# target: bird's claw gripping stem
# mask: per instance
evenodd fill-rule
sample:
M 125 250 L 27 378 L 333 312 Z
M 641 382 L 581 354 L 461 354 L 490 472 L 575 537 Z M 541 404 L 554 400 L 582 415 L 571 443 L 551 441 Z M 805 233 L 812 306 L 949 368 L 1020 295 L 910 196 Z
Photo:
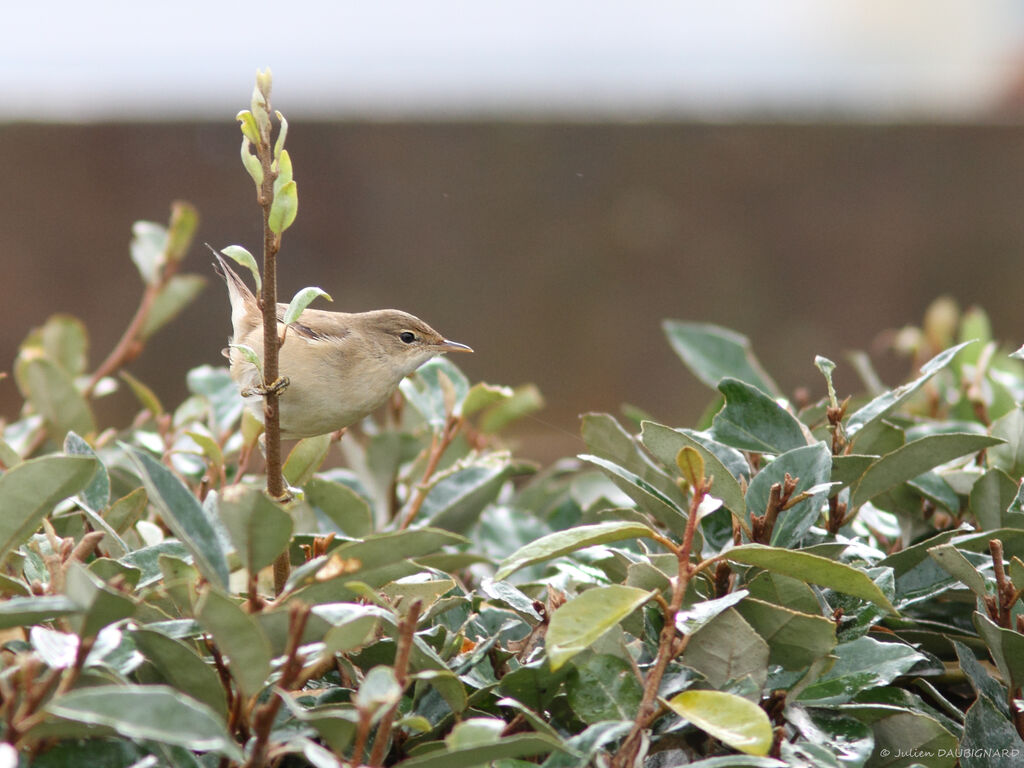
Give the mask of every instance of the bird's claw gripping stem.
M 262 385 L 246 389 L 241 392 L 241 396 L 246 397 L 254 395 L 265 396 L 269 394 L 280 395 L 290 384 L 288 377 L 280 377 L 269 385 Z

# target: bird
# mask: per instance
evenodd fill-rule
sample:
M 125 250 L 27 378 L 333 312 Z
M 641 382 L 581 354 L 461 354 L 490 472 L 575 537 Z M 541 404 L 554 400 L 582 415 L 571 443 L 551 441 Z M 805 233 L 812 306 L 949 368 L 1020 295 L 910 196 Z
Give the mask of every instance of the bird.
M 474 352 L 469 346 L 445 338 L 428 324 L 407 312 L 391 309 L 352 313 L 306 309 L 287 328 L 279 353 L 280 379 L 269 386 L 279 392 L 279 417 L 282 439 L 299 439 L 337 431 L 358 422 L 388 401 L 402 380 L 433 357 L 449 352 Z M 242 347 L 249 347 L 263 363 L 263 318 L 257 299 L 250 289 L 219 253 L 214 252 L 218 262 L 213 265 L 228 287 L 233 335 L 224 354 L 229 360 L 230 374 L 250 410 L 263 421 L 262 395 L 267 391 L 262 374 Z M 277 319 L 282 324 L 287 305 L 277 304 Z

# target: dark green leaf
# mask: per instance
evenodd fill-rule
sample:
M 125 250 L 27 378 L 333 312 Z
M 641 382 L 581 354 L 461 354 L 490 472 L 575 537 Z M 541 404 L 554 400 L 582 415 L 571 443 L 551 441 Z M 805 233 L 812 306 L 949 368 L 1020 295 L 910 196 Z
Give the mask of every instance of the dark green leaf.
M 715 325 L 666 320 L 663 324 L 663 329 L 672 348 L 696 377 L 710 387 L 717 387 L 722 378 L 731 377 L 747 383 L 772 396 L 778 396 L 778 388 L 762 368 L 752 353 L 749 340 L 743 335 Z
M 731 680 L 739 680 L 749 676 L 757 686 L 763 685 L 767 678 L 769 658 L 769 648 L 765 642 L 735 609 L 729 609 L 716 616 L 692 635 L 681 658 L 683 664 L 701 672 L 712 686 L 720 688 Z
M 42 596 L 13 597 L 0 601 L 0 630 L 21 627 L 29 626 L 64 616 L 68 616 L 82 611 L 82 607 L 69 598 L 63 595 L 46 595 Z
M 206 706 L 170 687 L 133 685 L 119 686 L 104 685 L 86 688 L 69 692 L 53 699 L 45 709 L 52 714 L 80 723 L 107 726 L 126 738 L 136 740 L 151 740 L 180 746 L 199 751 L 218 751 L 238 761 L 244 760 L 244 756 L 227 731 L 222 719 Z
M 569 704 L 582 721 L 588 724 L 594 724 L 604 720 L 626 720 L 636 717 L 643 693 L 642 687 L 631 664 L 615 656 L 607 655 L 590 655 L 573 662 L 566 684 L 566 692 Z
M 227 717 L 227 704 L 225 691 L 216 672 L 189 646 L 160 632 L 145 628 L 138 628 L 130 632 L 130 636 L 136 647 L 156 669 L 164 681 L 176 689 L 206 705 L 223 719 Z
M 676 501 L 659 490 L 642 478 L 615 463 L 593 455 L 582 454 L 577 458 L 597 465 L 611 478 L 613 482 L 643 509 L 676 534 L 682 536 L 685 530 L 687 512 Z
M 110 481 L 106 468 L 89 444 L 74 432 L 68 432 L 65 438 L 64 447 L 65 454 L 91 457 L 97 459 L 97 469 L 90 482 L 81 492 L 80 497 L 85 504 L 95 511 L 101 511 L 109 505 Z
M 651 537 L 653 533 L 649 527 L 641 523 L 622 521 L 616 521 L 589 525 L 581 525 L 567 530 L 554 532 L 523 546 L 500 563 L 497 571 L 494 576 L 495 581 L 502 581 L 519 569 L 595 545 L 632 538 Z
M 853 489 L 851 506 L 856 507 L 876 496 L 935 467 L 965 455 L 975 453 L 998 443 L 998 439 L 983 435 L 964 433 L 931 434 L 913 441 L 881 457 L 868 468 Z
M 992 436 L 1005 440 L 1003 444 L 994 446 L 989 450 L 988 455 L 991 466 L 1001 469 L 1011 476 L 1020 478 L 1024 473 L 1024 409 L 1017 406 L 992 423 L 989 431 Z
M 253 616 L 244 612 L 235 601 L 213 589 L 207 589 L 201 596 L 196 606 L 195 617 L 204 629 L 212 635 L 215 643 L 223 655 L 227 657 L 228 669 L 245 696 L 251 697 L 263 688 L 270 671 L 271 651 L 268 640 Z
M 72 375 L 37 348 L 24 348 L 15 362 L 14 374 L 19 390 L 35 411 L 45 419 L 54 438 L 62 439 L 69 430 L 86 435 L 96 432 L 96 423 L 88 402 L 75 385 Z
M 1024 685 L 1024 635 L 1009 629 L 1000 627 L 985 615 L 975 612 L 973 616 L 974 626 L 985 643 L 992 658 L 1003 678 L 1014 689 Z
M 964 733 L 959 745 L 962 755 L 960 764 L 962 768 L 1014 768 L 1020 765 L 1021 757 L 1024 753 L 1024 743 L 1013 724 L 994 703 L 984 696 L 980 696 L 968 709 L 964 724 Z
M 717 440 L 738 449 L 762 453 L 777 454 L 808 445 L 808 440 L 799 421 L 783 407 L 757 387 L 732 378 L 726 378 L 719 383 L 718 388 L 726 399 L 726 405 L 715 415 L 711 434 Z
M 884 419 L 893 410 L 912 396 L 937 372 L 948 365 L 959 351 L 972 342 L 968 341 L 941 352 L 921 367 L 921 375 L 916 379 L 895 389 L 881 394 L 851 415 L 845 425 L 847 435 L 854 439 L 855 446 L 860 453 L 872 453 L 866 449 L 884 427 Z
M 24 461 L 0 475 L 0 510 L 5 510 L 7 514 L 0 514 L 0 563 L 10 550 L 19 546 L 32 535 L 57 503 L 76 494 L 86 486 L 96 471 L 98 463 L 94 458 L 82 456 L 46 456 Z
M 735 608 L 741 615 L 767 643 L 770 651 L 770 663 L 780 665 L 786 669 L 795 670 L 807 667 L 817 659 L 829 654 L 837 643 L 835 622 L 818 615 L 810 615 L 749 597 Z
M 821 516 L 821 504 L 831 491 L 828 483 L 831 475 L 832 459 L 831 453 L 824 442 L 787 451 L 763 468 L 751 481 L 746 496 L 746 506 L 753 512 L 763 514 L 768 506 L 772 484 L 783 483 L 786 473 L 798 481 L 793 497 L 817 489 L 811 496 L 779 513 L 771 538 L 771 545 L 788 548 L 796 545 Z
M 1003 469 L 990 469 L 976 481 L 969 494 L 969 502 L 970 508 L 982 530 L 992 530 L 1003 526 L 1006 522 L 1005 517 L 1018 492 L 1018 485 Z M 997 446 L 991 450 L 996 450 Z
M 191 274 L 176 274 L 171 277 L 156 296 L 140 332 L 142 338 L 147 339 L 165 325 L 171 321 L 194 300 L 206 285 L 207 279 L 201 275 Z
M 928 554 L 933 559 L 947 572 L 974 592 L 979 598 L 984 599 L 987 593 L 985 577 L 968 561 L 966 557 L 951 544 L 944 544 L 929 549 Z
M 370 534 L 373 529 L 373 516 L 368 502 L 348 486 L 319 477 L 312 477 L 304 487 L 306 501 L 321 512 L 346 536 L 361 537 Z
M 227 529 L 233 543 L 250 573 L 255 573 L 273 562 L 289 544 L 293 528 L 292 517 L 262 491 L 243 485 L 226 486 L 220 495 L 217 505 L 220 517 Z
M 814 554 L 755 544 L 747 544 L 730 550 L 724 555 L 727 559 L 760 567 L 770 571 L 829 588 L 869 601 L 895 614 L 895 608 L 880 589 L 862 570 Z
M 420 511 L 420 518 L 433 527 L 463 533 L 476 523 L 486 506 L 494 501 L 514 467 L 510 464 L 508 455 L 483 455 L 468 464 L 441 477 L 429 490 Z
M 706 474 L 714 478 L 710 494 L 722 500 L 724 506 L 740 517 L 745 516 L 746 504 L 743 491 L 737 477 L 732 474 L 719 456 L 689 434 L 646 420 L 642 425 L 641 439 L 647 449 L 667 467 L 671 467 L 680 450 L 685 447 L 690 447 L 697 451 L 703 459 Z M 720 446 L 730 451 L 735 450 L 724 446 Z
M 801 703 L 818 706 L 848 702 L 865 689 L 886 685 L 907 672 L 918 662 L 927 659 L 924 655 L 902 643 L 882 643 L 865 636 L 836 647 L 833 653 L 838 657 L 831 669 L 799 694 L 798 699 Z
M 165 522 L 192 554 L 199 569 L 208 580 L 223 587 L 227 587 L 229 572 L 226 557 L 212 523 L 196 497 L 170 470 L 146 453 L 126 446 L 126 453 L 136 468 L 146 488 L 150 501 L 156 506 Z
M 477 768 L 495 763 L 500 760 L 541 755 L 565 748 L 560 742 L 548 736 L 537 734 L 522 733 L 503 737 L 500 741 L 455 749 L 438 750 L 408 758 L 401 763 L 402 768 Z

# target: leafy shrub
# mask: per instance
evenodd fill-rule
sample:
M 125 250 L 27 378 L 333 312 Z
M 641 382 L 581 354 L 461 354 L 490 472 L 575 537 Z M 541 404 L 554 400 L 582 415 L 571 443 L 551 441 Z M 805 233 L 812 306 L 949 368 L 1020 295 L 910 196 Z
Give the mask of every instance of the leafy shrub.
M 0 629 L 4 634 L 0 698 L 5 727 L 0 766 L 400 765 L 406 768 L 644 766 L 983 766 L 1020 764 L 1024 673 L 1024 501 L 1019 489 L 1024 466 L 1024 366 L 994 343 L 983 314 L 938 303 L 922 327 L 899 334 L 921 369 L 895 390 L 882 387 L 863 356 L 853 358 L 868 394 L 842 400 L 832 385 L 833 362 L 817 358 L 829 397 L 798 406 L 786 401 L 740 335 L 714 326 L 667 321 L 665 336 L 690 371 L 718 392 L 706 420 L 694 430 L 588 413 L 581 422 L 586 452 L 542 469 L 515 460 L 499 440 L 504 426 L 540 405 L 536 389 L 473 384 L 448 360 L 436 359 L 405 381 L 390 407 L 345 434 L 301 440 L 289 452 L 282 471 L 294 498 L 280 503 L 262 490 L 259 426 L 246 415 L 226 369 L 204 365 L 187 373 L 190 396 L 173 410 L 122 368 L 197 293 L 202 278 L 176 273 L 195 229 L 195 211 L 176 203 L 169 228 L 137 223 L 131 254 L 147 286 L 138 313 L 115 350 L 89 375 L 85 327 L 59 314 L 27 335 L 13 369 L 26 405 L 0 439 Z M 142 408 L 128 428 L 102 428 L 93 412 L 94 400 L 121 387 L 117 375 Z M 278 592 L 270 570 L 283 554 L 292 569 Z

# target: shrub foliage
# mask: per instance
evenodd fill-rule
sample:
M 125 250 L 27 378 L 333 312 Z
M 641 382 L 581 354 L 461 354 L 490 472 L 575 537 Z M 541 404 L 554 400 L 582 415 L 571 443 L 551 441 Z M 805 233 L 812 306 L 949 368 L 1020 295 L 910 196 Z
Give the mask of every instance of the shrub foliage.
M 642 417 L 591 413 L 582 417 L 582 453 L 542 469 L 515 459 L 500 440 L 503 428 L 541 404 L 536 388 L 473 384 L 447 359 L 433 360 L 408 379 L 386 410 L 343 434 L 301 440 L 287 452 L 282 471 L 293 498 L 283 503 L 266 494 L 258 433 L 224 367 L 203 366 L 186 373 L 190 397 L 172 409 L 123 368 L 198 292 L 203 278 L 177 273 L 197 222 L 190 206 L 175 204 L 169 226 L 136 224 L 131 255 L 146 284 L 139 311 L 115 350 L 90 374 L 86 328 L 74 318 L 56 314 L 26 337 L 12 371 L 25 405 L 0 438 L 0 629 L 3 641 L 0 702 L 5 727 L 0 766 L 401 766 L 407 768 L 646 766 L 985 766 L 1021 764 L 1024 672 L 1024 493 L 1024 366 L 992 341 L 984 314 L 937 302 L 921 327 L 898 335 L 917 363 L 912 379 L 891 390 L 880 383 L 863 355 L 850 358 L 866 393 L 849 398 L 832 386 L 833 362 L 819 357 L 807 371 L 829 391 L 820 402 L 787 401 L 741 335 L 715 326 L 667 320 L 664 336 L 688 369 L 715 391 L 707 419 L 689 429 Z M 140 411 L 127 427 L 107 428 L 94 415 L 95 400 L 120 389 L 134 393 Z M 274 586 L 273 563 L 288 562 L 287 582 Z

